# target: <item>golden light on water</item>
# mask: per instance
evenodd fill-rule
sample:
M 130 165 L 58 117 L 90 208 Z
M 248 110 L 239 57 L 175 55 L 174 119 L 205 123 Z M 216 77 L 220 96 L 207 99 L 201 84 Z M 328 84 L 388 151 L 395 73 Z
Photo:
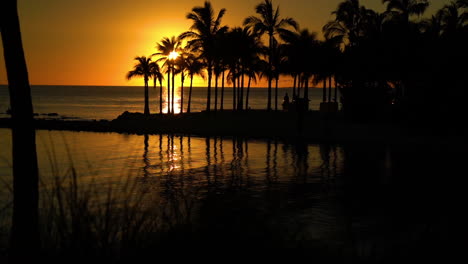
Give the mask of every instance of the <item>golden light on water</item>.
M 182 106 L 181 105 L 181 89 L 177 84 L 174 93 L 174 114 L 179 114 Z M 168 94 L 167 88 L 163 88 L 163 113 L 168 113 L 168 108 L 170 104 L 172 108 L 172 97 L 171 97 L 168 102 L 168 97 L 167 92 Z M 185 96 L 184 101 L 184 112 L 186 111 L 188 102 Z M 184 89 L 184 93 L 186 92 Z

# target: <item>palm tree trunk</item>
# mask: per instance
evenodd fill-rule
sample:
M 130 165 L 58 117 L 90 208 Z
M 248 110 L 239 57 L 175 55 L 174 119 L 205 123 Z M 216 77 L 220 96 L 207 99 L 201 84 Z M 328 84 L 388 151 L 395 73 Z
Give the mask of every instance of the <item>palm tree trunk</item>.
M 324 78 L 323 83 L 323 97 L 322 101 L 325 102 L 327 101 L 327 93 L 326 88 L 327 90 L 326 85 L 326 78 Z
M 240 99 L 240 94 L 241 80 L 241 76 L 239 75 L 237 78 L 237 102 L 236 109 L 239 110 L 240 110 L 239 104 L 241 97 Z M 239 66 L 237 70 L 237 71 L 239 74 L 241 73 L 240 66 Z
M 304 80 L 304 99 L 307 101 L 309 97 L 308 98 L 309 93 L 308 95 L 308 89 L 309 79 L 307 76 Z
M 191 74 L 190 87 L 189 91 L 189 95 L 188 104 L 187 113 L 190 113 L 191 109 L 192 92 L 193 76 L 193 74 Z
M 170 82 L 171 84 L 170 71 L 171 73 L 170 65 L 168 71 L 168 75 L 167 82 L 168 80 L 167 91 L 167 96 L 168 100 L 167 101 L 167 109 L 168 107 L 167 113 L 169 114 L 171 113 L 170 104 L 170 100 L 171 102 L 170 97 L 171 93 L 170 92 L 171 90 L 170 86 L 171 88 Z
M 209 64 L 207 69 L 208 71 L 208 79 L 207 96 L 207 102 L 206 111 L 209 112 L 210 112 L 211 106 L 211 88 L 212 72 L 212 68 L 211 64 Z
M 271 105 L 272 84 L 272 65 L 273 45 L 272 47 L 273 41 L 273 34 L 270 34 L 269 37 L 269 57 L 268 61 L 269 65 L 268 70 L 268 93 L 267 110 L 270 111 L 272 110 Z
M 144 115 L 148 115 L 150 114 L 149 107 L 149 88 L 148 81 L 145 77 L 144 92 Z
M 236 97 L 236 77 L 234 77 L 232 78 L 233 88 L 233 111 L 237 110 L 236 109 L 236 100 L 237 102 Z
M 244 85 L 245 69 L 244 71 L 245 67 L 243 65 L 242 68 L 241 83 L 240 92 L 239 109 L 242 110 L 243 110 L 243 105 L 244 99 L 243 101 L 244 93 Z
M 275 88 L 275 111 L 278 111 L 278 88 L 279 76 L 276 76 L 275 81 L 276 79 Z
M 17 9 L 17 1 L 13 0 L 1 1 L 0 8 L 0 29 L 2 38 L 5 63 L 9 87 L 11 114 L 12 147 L 13 169 L 13 210 L 11 235 L 10 239 L 11 259 L 12 263 L 29 262 L 35 257 L 40 245 L 38 226 L 38 203 L 39 199 L 38 188 L 38 170 L 32 100 L 25 57 L 22 43 L 20 27 Z
M 294 74 L 293 89 L 293 99 L 296 95 L 296 90 L 297 78 L 297 74 Z
M 251 81 L 252 77 L 250 75 L 249 77 L 247 90 L 246 99 L 245 109 L 248 110 L 249 108 L 249 97 L 250 93 Z
M 180 99 L 181 97 L 180 104 L 180 112 L 182 115 L 183 111 L 183 107 L 184 93 L 184 74 L 182 71 L 181 76 L 181 94 Z
M 335 80 L 334 78 L 335 85 L 334 96 L 334 100 L 335 102 L 339 101 L 337 99 L 337 95 L 338 87 L 336 79 L 336 75 L 335 76 Z
M 218 101 L 218 83 L 219 75 L 217 72 L 215 75 L 215 89 L 214 87 L 215 95 L 215 100 L 214 111 L 217 111 Z
M 299 74 L 298 78 L 297 89 L 296 95 L 299 99 L 300 96 L 300 92 L 302 83 L 302 76 Z
M 174 115 L 175 111 L 175 69 L 173 65 L 172 67 L 172 99 L 171 104 L 172 112 Z
M 160 86 L 160 103 L 159 101 L 160 107 L 160 114 L 164 113 L 163 112 L 163 105 L 162 103 L 163 97 L 162 93 L 163 95 L 163 89 L 162 82 L 163 81 L 159 80 Z
M 328 97 L 328 102 L 331 102 L 332 94 L 332 86 L 331 88 L 332 84 L 331 86 L 332 82 L 332 76 L 330 75 L 328 80 L 329 84 L 329 88 L 328 86 L 329 90 Z
M 224 90 L 225 86 L 224 88 L 225 75 L 225 71 L 223 69 L 222 76 L 222 82 L 221 87 L 222 85 L 221 91 L 221 95 L 220 110 L 223 111 L 224 107 Z

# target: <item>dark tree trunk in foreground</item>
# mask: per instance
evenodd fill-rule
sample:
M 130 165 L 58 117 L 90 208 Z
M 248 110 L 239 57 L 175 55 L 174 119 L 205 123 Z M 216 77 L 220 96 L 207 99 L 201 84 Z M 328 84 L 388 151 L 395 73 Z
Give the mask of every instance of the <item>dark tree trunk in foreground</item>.
M 20 262 L 25 259 L 33 259 L 39 247 L 38 216 L 38 170 L 33 119 L 33 112 L 30 87 L 22 43 L 16 0 L 2 0 L 0 7 L 0 28 L 2 37 L 6 69 L 9 87 L 11 112 L 12 130 L 13 182 L 14 195 L 13 214 L 10 247 L 13 262 Z

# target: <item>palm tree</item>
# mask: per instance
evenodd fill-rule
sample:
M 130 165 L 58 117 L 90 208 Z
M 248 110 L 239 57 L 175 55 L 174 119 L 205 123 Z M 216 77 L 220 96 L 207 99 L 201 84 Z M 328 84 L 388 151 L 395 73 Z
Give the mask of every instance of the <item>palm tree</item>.
M 248 81 L 246 97 L 245 108 L 247 111 L 249 108 L 249 102 L 251 83 L 252 81 L 256 83 L 261 78 L 265 68 L 267 67 L 266 62 L 262 60 L 257 56 L 254 60 L 250 61 L 247 69 Z
M 207 69 L 208 77 L 207 105 L 206 109 L 209 113 L 211 105 L 211 83 L 213 72 L 215 58 L 216 36 L 228 30 L 226 26 L 221 27 L 221 21 L 226 11 L 225 9 L 221 9 L 215 19 L 213 7 L 209 1 L 205 1 L 204 6 L 200 6 L 194 7 L 190 13 L 186 17 L 193 22 L 192 26 L 190 27 L 190 31 L 185 32 L 180 35 L 180 39 L 189 39 L 188 46 L 192 51 L 199 52 L 202 59 L 203 59 Z
M 191 54 L 189 53 L 187 49 L 181 49 L 178 57 L 175 63 L 177 67 L 177 71 L 175 71 L 181 75 L 181 82 L 180 109 L 180 113 L 183 113 L 184 92 L 184 85 L 188 63 L 188 59 Z
M 158 81 L 160 86 L 159 95 L 160 99 L 159 97 L 160 112 L 162 115 L 162 103 L 163 99 L 162 95 L 163 93 L 162 82 L 164 78 L 163 75 L 162 71 L 158 63 L 156 62 L 151 62 L 150 65 L 150 70 L 151 76 L 153 79 L 153 84 L 154 90 L 156 87 L 156 82 Z
M 452 2 L 449 4 L 445 5 L 442 9 L 437 12 L 437 15 L 440 19 L 441 32 L 443 36 L 449 37 L 451 36 L 462 35 L 458 33 L 460 33 L 468 27 L 468 13 L 462 9 L 466 8 L 467 1 L 464 2 L 459 0 L 458 2 Z
M 189 98 L 188 99 L 187 113 L 190 113 L 191 109 L 192 91 L 193 82 L 193 78 L 196 74 L 204 78 L 203 71 L 204 65 L 195 55 L 191 54 L 187 57 L 186 63 L 186 67 L 188 75 L 190 78 Z
M 40 245 L 38 218 L 38 203 L 39 199 L 38 186 L 38 171 L 35 132 L 33 116 L 33 108 L 26 62 L 23 48 L 16 0 L 8 0 L 0 2 L 0 29 L 3 45 L 3 51 L 9 89 L 11 112 L 12 146 L 13 170 L 13 212 L 10 243 L 11 255 L 10 261 L 19 263 L 34 258 Z M 25 258 L 24 252 L 28 252 L 30 256 Z
M 296 33 L 283 34 L 282 36 L 286 43 L 283 47 L 285 51 L 286 55 L 287 64 L 294 65 L 293 71 L 297 74 L 299 81 L 298 87 L 296 95 L 300 98 L 300 87 L 304 86 L 304 99 L 308 101 L 308 86 L 311 76 L 317 73 L 317 60 L 320 67 L 321 57 L 321 53 L 318 51 L 319 47 L 319 43 L 317 39 L 317 34 L 314 32 L 309 32 L 306 28 Z
M 150 114 L 149 105 L 148 83 L 148 81 L 152 74 L 151 71 L 151 58 L 148 58 L 144 56 L 140 56 L 142 57 L 135 57 L 136 62 L 138 63 L 134 65 L 134 70 L 128 72 L 126 77 L 129 80 L 134 77 L 143 77 L 144 79 L 144 112 L 145 116 Z
M 269 39 L 268 54 L 268 70 L 267 74 L 268 80 L 268 97 L 267 110 L 271 110 L 271 96 L 273 73 L 273 59 L 274 37 L 278 33 L 286 31 L 288 26 L 293 27 L 296 31 L 298 27 L 297 22 L 291 18 L 280 19 L 279 8 L 280 7 L 274 8 L 271 0 L 266 0 L 255 7 L 256 13 L 261 17 L 251 16 L 247 17 L 244 21 L 244 25 L 250 28 L 252 28 L 255 33 L 259 35 L 267 34 Z
M 163 38 L 161 42 L 157 43 L 156 48 L 158 52 L 153 54 L 153 56 L 157 56 L 161 57 L 156 61 L 164 61 L 164 65 L 166 68 L 167 76 L 167 80 L 168 102 L 167 100 L 168 108 L 168 113 L 174 113 L 174 96 L 172 96 L 172 100 L 170 94 L 174 95 L 174 88 L 172 87 L 172 93 L 171 92 L 171 75 L 174 71 L 174 61 L 170 58 L 171 52 L 177 52 L 178 48 L 180 44 L 180 40 L 174 36 L 170 38 L 167 37 Z M 173 84 L 172 86 L 174 86 L 174 80 L 174 76 L 172 76 Z M 171 101 L 172 103 L 172 111 L 171 108 Z
M 322 28 L 326 39 L 333 41 L 340 44 L 343 50 L 346 46 L 355 47 L 359 45 L 361 38 L 366 36 L 368 32 L 367 30 L 369 23 L 377 14 L 376 12 L 363 6 L 361 6 L 359 0 L 346 0 L 339 4 L 337 9 L 331 13 L 335 16 L 335 20 L 329 22 Z
M 419 16 L 423 14 L 426 10 L 428 8 L 429 4 L 428 0 L 382 0 L 383 4 L 387 3 L 387 10 L 388 14 L 392 17 L 396 16 L 401 18 L 404 25 L 408 25 L 410 16 L 415 15 Z

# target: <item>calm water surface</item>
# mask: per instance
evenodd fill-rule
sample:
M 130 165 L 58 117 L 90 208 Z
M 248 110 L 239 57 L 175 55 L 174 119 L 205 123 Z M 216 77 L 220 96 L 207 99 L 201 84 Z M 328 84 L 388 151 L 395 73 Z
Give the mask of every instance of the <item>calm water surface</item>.
M 193 216 L 210 230 L 209 234 L 235 237 L 246 232 L 253 237 L 242 237 L 244 242 L 255 241 L 256 235 L 278 233 L 287 237 L 291 247 L 299 240 L 342 253 L 350 248 L 362 256 L 376 256 L 403 255 L 428 248 L 457 247 L 451 235 L 466 230 L 465 218 L 457 217 L 466 195 L 460 191 L 463 181 L 460 173 L 464 168 L 462 160 L 464 149 L 439 144 L 394 146 L 383 144 L 357 144 L 335 145 L 219 137 L 206 138 L 177 135 L 133 135 L 106 133 L 37 131 L 37 146 L 41 176 L 44 187 L 56 174 L 67 174 L 72 164 L 78 173 L 81 182 L 106 190 L 106 186 L 117 186 L 126 178 L 137 183 L 137 192 L 149 192 L 165 200 L 172 199 L 184 202 L 184 210 L 177 213 Z M 5 187 L 11 180 L 10 130 L 0 128 L 0 178 L 2 182 L 2 202 L 8 201 L 8 191 Z
M 85 119 L 104 119 L 111 120 L 116 118 L 125 111 L 134 112 L 143 112 L 144 102 L 143 87 L 119 86 L 32 86 L 31 91 L 34 108 L 34 112 L 38 114 L 38 118 L 50 118 L 44 114 L 52 113 L 56 113 L 62 118 Z M 249 99 L 249 107 L 253 109 L 266 109 L 267 101 L 267 88 L 251 88 Z M 199 87 L 193 88 L 191 108 L 191 112 L 198 112 L 206 109 L 206 102 L 207 88 Z M 9 106 L 9 100 L 8 87 L 4 85 L 0 85 L 0 117 L 8 117 L 5 113 Z M 149 88 L 149 104 L 151 113 L 159 113 L 159 88 L 155 89 Z M 317 89 L 309 88 L 310 104 L 310 109 L 317 110 L 322 99 L 322 89 Z M 225 88 L 225 95 L 224 109 L 232 109 L 232 88 Z M 289 97 L 292 98 L 292 88 L 278 88 L 278 108 L 281 109 L 281 104 L 285 93 L 289 93 Z M 175 100 L 174 105 L 177 114 L 180 111 L 181 103 L 181 90 L 179 86 L 175 93 Z M 167 112 L 167 90 L 163 88 L 163 112 Z M 189 89 L 184 88 L 184 113 L 187 107 Z M 212 108 L 214 108 L 214 98 L 212 98 Z M 218 109 L 220 106 L 220 101 L 218 101 Z M 272 101 L 274 108 L 274 98 Z

